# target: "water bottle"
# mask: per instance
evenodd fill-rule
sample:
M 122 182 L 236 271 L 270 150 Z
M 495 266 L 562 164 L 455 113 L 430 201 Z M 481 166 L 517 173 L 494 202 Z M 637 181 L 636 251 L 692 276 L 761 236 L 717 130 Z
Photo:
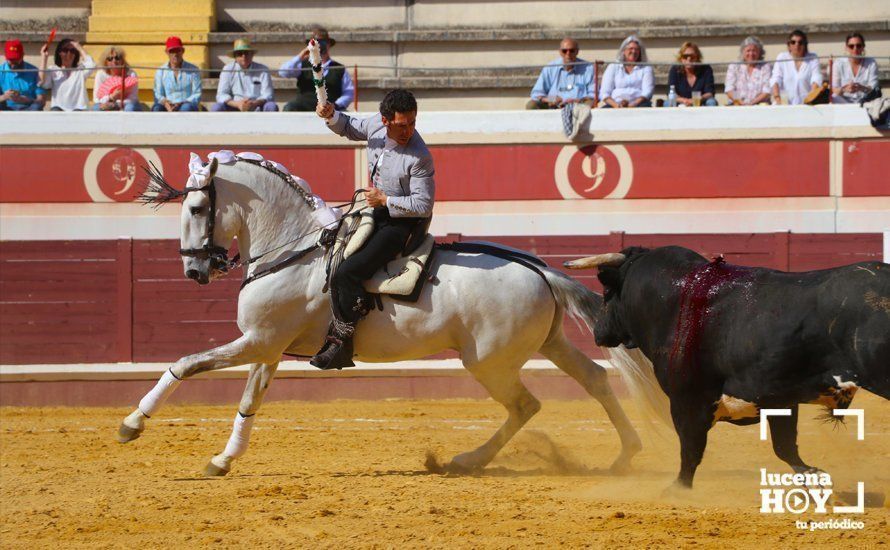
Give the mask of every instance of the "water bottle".
M 675 86 L 671 84 L 667 99 L 667 107 L 677 107 L 677 96 Z

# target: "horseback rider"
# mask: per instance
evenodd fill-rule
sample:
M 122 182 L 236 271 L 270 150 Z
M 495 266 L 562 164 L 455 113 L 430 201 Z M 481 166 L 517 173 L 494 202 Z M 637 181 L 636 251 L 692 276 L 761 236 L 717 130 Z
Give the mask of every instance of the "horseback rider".
M 417 103 L 412 93 L 403 89 L 395 89 L 386 94 L 380 105 L 380 114 L 361 119 L 336 111 L 332 103 L 317 106 L 316 112 L 333 132 L 354 141 L 366 140 L 371 186 L 366 189 L 366 201 L 373 210 L 375 230 L 363 247 L 342 262 L 331 279 L 331 287 L 334 315 L 324 346 L 309 362 L 320 369 L 353 367 L 353 336 L 357 322 L 369 312 L 373 304 L 362 283 L 404 251 L 412 232 L 429 220 L 432 214 L 435 192 L 433 159 L 423 139 L 415 130 Z

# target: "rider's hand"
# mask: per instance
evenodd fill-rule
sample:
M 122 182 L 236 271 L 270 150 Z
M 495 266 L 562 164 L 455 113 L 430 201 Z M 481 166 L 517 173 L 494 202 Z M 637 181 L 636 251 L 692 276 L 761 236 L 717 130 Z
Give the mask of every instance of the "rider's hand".
M 367 202 L 370 206 L 375 208 L 377 207 L 386 206 L 387 197 L 380 189 L 369 187 L 367 189 L 366 198 Z
M 316 112 L 318 116 L 325 119 L 329 119 L 333 117 L 334 111 L 334 106 L 329 101 L 323 105 L 319 104 L 317 105 Z

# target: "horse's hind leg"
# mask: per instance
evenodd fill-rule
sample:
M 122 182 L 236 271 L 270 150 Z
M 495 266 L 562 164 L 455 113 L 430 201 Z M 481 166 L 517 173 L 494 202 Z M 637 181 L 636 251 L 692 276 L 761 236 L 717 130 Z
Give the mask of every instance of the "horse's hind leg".
M 269 357 L 278 357 L 283 348 L 276 353 L 270 351 L 270 346 L 259 343 L 244 335 L 234 341 L 207 351 L 182 358 L 162 375 L 156 386 L 144 396 L 135 410 L 124 419 L 118 431 L 117 438 L 119 442 L 126 443 L 139 437 L 145 428 L 145 420 L 157 412 L 184 379 L 202 372 L 257 362 Z
M 254 419 L 263 401 L 266 392 L 277 370 L 278 363 L 268 364 L 259 363 L 251 366 L 246 386 L 234 422 L 232 433 L 223 452 L 213 457 L 205 468 L 205 475 L 212 476 L 224 476 L 230 471 L 233 460 L 242 456 L 246 452 Z
M 590 359 L 566 339 L 561 331 L 556 334 L 541 348 L 540 352 L 560 369 L 580 383 L 589 394 L 601 403 L 619 434 L 622 446 L 621 452 L 610 467 L 613 472 L 622 473 L 630 468 L 632 457 L 641 450 L 642 446 L 640 439 L 608 383 L 608 375 L 605 369 Z
M 527 389 L 520 380 L 519 371 L 525 360 L 518 364 L 512 359 L 508 364 L 502 361 L 498 363 L 489 361 L 482 364 L 465 365 L 479 382 L 485 387 L 493 398 L 507 409 L 508 417 L 506 421 L 488 441 L 474 450 L 457 455 L 447 466 L 448 470 L 462 472 L 473 471 L 483 469 L 541 407 L 540 403 Z

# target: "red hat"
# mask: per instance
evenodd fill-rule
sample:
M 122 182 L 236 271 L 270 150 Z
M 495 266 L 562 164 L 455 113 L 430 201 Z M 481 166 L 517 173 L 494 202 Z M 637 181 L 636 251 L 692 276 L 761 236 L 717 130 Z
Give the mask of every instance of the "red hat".
M 10 40 L 5 43 L 5 56 L 7 60 L 18 61 L 24 58 L 24 52 L 22 44 L 20 40 L 16 39 L 14 40 Z
M 177 49 L 175 48 L 183 49 L 184 47 L 182 42 L 180 38 L 176 36 L 169 36 L 166 41 L 165 51 L 169 52 L 172 49 Z

